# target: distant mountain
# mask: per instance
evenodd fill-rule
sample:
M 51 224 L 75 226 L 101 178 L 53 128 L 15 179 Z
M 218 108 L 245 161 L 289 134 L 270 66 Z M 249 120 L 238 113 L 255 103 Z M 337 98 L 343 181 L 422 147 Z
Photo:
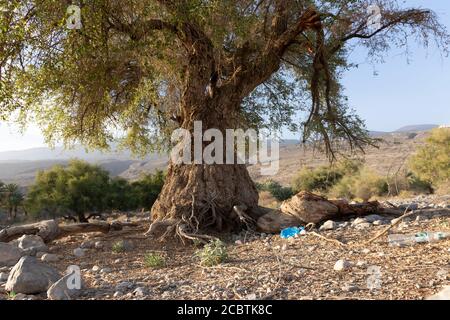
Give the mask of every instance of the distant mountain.
M 169 159 L 168 155 L 155 154 L 150 154 L 143 159 L 136 158 L 127 150 L 117 151 L 116 145 L 112 147 L 112 151 L 108 152 L 94 151 L 88 152 L 81 146 L 76 146 L 74 149 L 66 150 L 61 147 L 57 147 L 53 149 L 47 148 L 39 148 L 17 151 L 0 152 L 0 180 L 6 182 L 14 182 L 24 186 L 30 185 L 34 180 L 37 171 L 48 169 L 57 164 L 63 165 L 67 165 L 69 160 L 75 158 L 84 160 L 101 166 L 108 171 L 113 176 L 120 176 L 130 180 L 138 179 L 144 173 L 151 173 L 158 169 L 166 169 Z M 414 125 L 401 128 L 392 133 L 377 131 L 370 131 L 371 136 L 387 138 L 396 136 L 401 139 L 405 138 L 409 133 L 414 132 L 420 133 L 438 127 L 437 125 Z M 299 144 L 301 141 L 294 139 L 282 139 L 280 142 L 281 151 L 286 150 Z
M 415 132 L 428 131 L 439 127 L 439 125 L 431 124 L 423 124 L 419 125 L 410 125 L 402 127 L 396 130 L 395 132 Z

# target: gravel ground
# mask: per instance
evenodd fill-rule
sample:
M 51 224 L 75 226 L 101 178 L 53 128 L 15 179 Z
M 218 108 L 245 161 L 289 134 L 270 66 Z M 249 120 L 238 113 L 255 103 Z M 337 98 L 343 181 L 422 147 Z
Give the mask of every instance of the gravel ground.
M 313 230 L 316 234 L 309 232 L 305 235 L 286 240 L 278 236 L 247 232 L 231 236 L 223 240 L 227 245 L 228 261 L 214 267 L 202 267 L 194 256 L 195 247 L 146 239 L 142 235 L 148 225 L 144 223 L 141 227 L 105 235 L 96 234 L 72 236 L 55 242 L 50 246 L 50 252 L 58 255 L 60 260 L 50 264 L 63 271 L 70 265 L 80 266 L 85 284 L 85 288 L 80 299 L 153 299 L 359 299 L 423 299 L 438 292 L 446 285 L 450 285 L 450 239 L 404 247 L 389 246 L 386 234 L 370 244 L 365 243 L 389 226 L 393 217 L 383 217 L 373 222 L 355 220 L 334 223 L 332 230 Z M 435 216 L 407 219 L 389 231 L 389 233 L 412 234 L 423 231 L 450 232 L 450 218 L 447 213 Z M 145 265 L 145 254 L 155 251 L 164 257 L 166 266 L 155 269 Z M 127 245 L 123 252 L 114 252 L 113 245 L 121 240 L 126 240 Z M 82 245 L 88 247 L 83 257 L 75 257 L 73 252 Z M 431 201 L 447 207 L 448 197 L 442 197 Z M 406 204 L 408 200 L 390 200 L 397 205 Z M 336 271 L 339 259 L 343 270 Z M 37 296 L 32 299 L 44 299 L 46 296 Z M 344 246 L 330 240 L 339 240 Z

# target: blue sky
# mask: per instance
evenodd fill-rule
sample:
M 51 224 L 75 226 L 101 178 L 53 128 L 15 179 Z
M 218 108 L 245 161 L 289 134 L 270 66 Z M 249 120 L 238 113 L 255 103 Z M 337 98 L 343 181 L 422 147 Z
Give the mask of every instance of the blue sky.
M 442 57 L 437 49 L 433 47 L 425 49 L 413 46 L 409 61 L 396 50 L 389 53 L 384 64 L 373 66 L 365 61 L 366 56 L 364 50 L 358 50 L 352 54 L 352 62 L 359 63 L 359 68 L 351 70 L 345 74 L 343 81 L 350 104 L 365 121 L 369 130 L 386 131 L 392 131 L 402 126 L 414 124 L 450 124 L 450 58 Z M 42 136 L 36 127 L 31 126 L 24 135 L 19 134 L 19 130 L 14 126 L 0 122 L 0 151 L 15 150 L 45 146 Z M 450 29 L 450 1 L 444 0 L 410 0 L 405 2 L 407 6 L 417 6 L 430 8 L 438 13 L 442 22 Z M 295 137 L 289 134 L 285 137 Z

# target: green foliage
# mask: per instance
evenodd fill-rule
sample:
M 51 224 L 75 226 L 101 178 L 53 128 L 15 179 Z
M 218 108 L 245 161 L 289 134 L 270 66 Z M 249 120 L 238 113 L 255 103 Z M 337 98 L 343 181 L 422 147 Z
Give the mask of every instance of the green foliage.
M 133 206 L 136 208 L 151 208 L 154 203 L 157 199 L 161 191 L 165 181 L 165 172 L 158 170 L 153 174 L 149 174 L 145 175 L 139 180 L 131 183 L 133 202 L 134 200 Z
M 166 261 L 164 257 L 161 254 L 157 253 L 147 253 L 144 257 L 144 261 L 146 266 L 150 268 L 160 268 L 165 267 L 166 263 Z
M 393 0 L 381 1 L 384 27 L 378 33 L 367 29 L 367 3 L 363 1 L 263 1 L 220 0 L 206 1 L 88 0 L 74 3 L 81 4 L 82 30 L 69 30 L 66 25 L 68 1 L 42 0 L 0 0 L 0 59 L 0 120 L 18 120 L 22 124 L 37 122 L 50 142 L 62 140 L 67 144 L 78 142 L 94 147 L 106 148 L 119 130 L 124 132 L 123 142 L 133 149 L 149 151 L 168 147 L 169 134 L 184 121 L 172 121 L 178 117 L 186 117 L 192 110 L 179 111 L 180 99 L 186 97 L 204 102 L 204 89 L 216 71 L 220 79 L 215 96 L 221 101 L 230 97 L 238 102 L 235 109 L 230 108 L 230 113 L 236 113 L 234 126 L 269 127 L 279 129 L 284 126 L 303 131 L 305 139 L 313 140 L 322 137 L 328 146 L 331 139 L 351 140 L 353 147 L 371 143 L 363 122 L 347 105 L 340 82 L 342 73 L 353 66 L 348 61 L 349 52 L 357 45 L 368 47 L 371 59 L 377 60 L 393 45 L 406 46 L 410 37 L 428 44 L 433 38 L 439 46 L 447 46 L 448 34 L 433 12 L 428 10 L 410 10 Z M 303 21 L 307 8 L 313 8 L 321 18 L 320 33 Z M 309 115 L 309 120 L 297 125 L 296 116 L 299 112 Z M 323 40 L 318 34 L 326 35 Z M 299 25 L 306 25 L 303 31 Z
M 124 211 L 142 208 L 151 208 L 162 188 L 165 176 L 161 171 L 144 176 L 141 180 L 131 183 L 122 178 L 110 178 L 107 172 L 98 166 L 92 165 L 75 159 L 65 168 L 61 166 L 56 166 L 49 170 L 38 172 L 35 183 L 30 188 L 27 198 L 26 205 L 31 214 L 35 216 L 49 215 L 53 217 L 76 214 L 81 221 L 85 213 L 96 212 L 103 212 L 107 210 L 117 210 Z
M 270 193 L 273 197 L 279 201 L 283 201 L 288 199 L 292 197 L 294 194 L 293 190 L 289 187 L 284 187 L 280 184 L 278 182 L 271 180 L 269 180 L 263 183 L 257 183 L 256 186 L 259 192 L 260 191 L 266 191 Z
M 322 166 L 316 169 L 304 168 L 299 172 L 292 182 L 293 189 L 297 192 L 302 191 L 325 193 L 345 176 L 352 175 L 360 171 L 363 165 L 363 161 L 360 159 L 344 159 L 332 166 Z
M 412 171 L 420 180 L 425 181 L 437 187 L 442 184 L 448 184 L 450 177 L 450 128 L 442 128 L 438 129 L 434 129 L 426 140 L 425 145 L 419 148 L 417 152 L 409 161 L 409 166 Z
M 0 206 L 4 206 L 9 213 L 10 218 L 15 218 L 17 214 L 18 207 L 23 205 L 24 201 L 24 195 L 17 184 L 5 184 L 0 181 Z
M 220 263 L 224 262 L 228 259 L 228 255 L 226 245 L 219 239 L 215 239 L 217 240 L 212 240 L 201 249 L 196 251 L 195 256 L 199 258 L 201 265 L 209 267 L 220 264 Z
M 49 170 L 38 172 L 36 179 L 35 184 L 31 186 L 28 196 L 27 205 L 31 214 L 38 215 L 45 212 L 53 216 L 68 214 L 70 215 L 75 214 L 81 222 L 85 220 L 84 214 L 88 212 L 102 212 L 106 207 L 106 198 L 108 194 L 108 190 L 109 176 L 107 172 L 98 166 L 92 165 L 82 161 L 76 160 L 72 160 L 66 168 L 60 166 L 56 166 Z
M 125 252 L 125 244 L 123 240 L 120 240 L 113 243 L 112 247 L 112 251 L 115 253 L 121 253 Z

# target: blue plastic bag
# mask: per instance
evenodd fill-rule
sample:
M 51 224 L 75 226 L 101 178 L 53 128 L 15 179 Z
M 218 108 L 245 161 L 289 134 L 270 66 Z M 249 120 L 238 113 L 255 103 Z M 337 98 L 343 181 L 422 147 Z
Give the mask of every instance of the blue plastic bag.
M 286 239 L 294 237 L 302 232 L 304 229 L 303 227 L 297 228 L 299 227 L 288 227 L 290 228 L 283 229 L 280 234 L 280 237 L 284 239 Z

